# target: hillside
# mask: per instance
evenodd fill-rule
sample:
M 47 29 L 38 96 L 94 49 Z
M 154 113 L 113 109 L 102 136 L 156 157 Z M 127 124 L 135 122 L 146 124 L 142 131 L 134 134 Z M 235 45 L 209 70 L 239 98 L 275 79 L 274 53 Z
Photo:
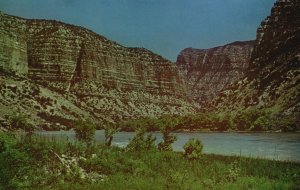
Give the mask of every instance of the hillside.
M 243 77 L 248 68 L 250 60 L 251 53 L 253 49 L 254 41 L 247 41 L 245 42 L 234 42 L 226 45 L 208 49 L 203 49 L 187 48 L 181 51 L 177 58 L 176 64 L 185 77 L 188 88 L 188 92 L 190 97 L 192 97 L 196 101 L 200 102 L 206 106 L 213 98 L 217 96 L 219 92 Z
M 98 123 L 108 122 L 113 123 L 123 119 L 131 119 L 148 116 L 155 117 L 165 114 L 184 114 L 196 112 L 198 105 L 189 103 L 187 96 L 183 77 L 179 73 L 175 65 L 162 57 L 142 48 L 127 48 L 109 40 L 104 37 L 84 28 L 50 20 L 29 20 L 0 13 L 0 51 L 1 87 L 0 99 L 1 116 L 4 121 L 7 116 L 16 113 L 25 113 L 30 115 L 35 123 L 51 125 L 69 125 L 71 121 L 81 118 L 90 119 Z
M 273 119 L 280 121 L 289 120 L 289 123 L 294 123 L 294 127 L 299 129 L 300 117 L 300 11 L 300 2 L 296 0 L 290 1 L 278 0 L 274 5 L 271 11 L 271 15 L 266 18 L 261 24 L 257 31 L 257 36 L 250 62 L 248 71 L 243 79 L 232 85 L 222 92 L 221 96 L 217 97 L 212 103 L 216 110 L 231 111 L 243 110 L 249 108 L 266 109 L 277 116 Z

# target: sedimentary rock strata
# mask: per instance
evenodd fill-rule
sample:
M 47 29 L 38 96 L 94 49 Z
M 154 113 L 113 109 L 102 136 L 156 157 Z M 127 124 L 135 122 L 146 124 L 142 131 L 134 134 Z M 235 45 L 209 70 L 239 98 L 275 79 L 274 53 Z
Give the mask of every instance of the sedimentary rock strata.
M 259 108 L 268 108 L 282 112 L 282 118 L 288 116 L 295 119 L 295 124 L 300 123 L 300 48 L 300 2 L 297 0 L 278 0 L 274 5 L 271 11 L 271 15 L 266 18 L 261 24 L 257 31 L 257 37 L 249 66 L 249 70 L 246 76 L 234 85 L 222 92 L 222 96 L 218 97 L 214 102 L 218 109 L 230 109 L 232 110 L 241 108 L 243 109 L 252 106 Z
M 253 47 L 254 41 L 248 41 L 246 42 L 236 42 L 222 46 L 209 49 L 201 49 L 187 48 L 180 52 L 177 59 L 176 64 L 184 75 L 186 79 L 187 84 L 189 91 L 189 95 L 195 100 L 205 104 L 211 101 L 222 90 L 235 82 L 243 77 L 248 68 L 251 54 Z
M 198 105 L 189 102 L 186 93 L 184 79 L 179 73 L 176 66 L 166 59 L 143 48 L 127 48 L 109 40 L 104 37 L 84 28 L 50 20 L 33 20 L 20 18 L 0 13 L 0 21 L 0 66 L 4 83 L 8 81 L 7 76 L 16 75 L 40 89 L 49 89 L 50 98 L 45 94 L 39 95 L 44 97 L 57 100 L 64 99 L 70 106 L 65 106 L 63 112 L 60 105 L 52 104 L 43 106 L 38 100 L 40 96 L 26 96 L 32 101 L 37 103 L 36 108 L 41 106 L 41 110 L 36 110 L 33 104 L 31 109 L 23 107 L 24 99 L 15 98 L 16 102 L 20 101 L 16 109 L 11 109 L 17 111 L 32 110 L 28 112 L 41 118 L 60 122 L 58 118 L 77 119 L 82 117 L 92 119 L 96 121 L 108 121 L 113 123 L 120 119 L 124 119 L 151 116 L 156 117 L 163 114 L 181 114 L 192 113 L 197 109 Z M 10 79 L 13 85 L 17 85 L 19 90 L 13 93 L 18 95 L 10 95 L 9 91 L 4 84 L 3 91 L 2 104 L 7 106 L 6 100 L 12 102 L 11 96 L 22 96 L 23 87 L 18 85 L 18 79 Z

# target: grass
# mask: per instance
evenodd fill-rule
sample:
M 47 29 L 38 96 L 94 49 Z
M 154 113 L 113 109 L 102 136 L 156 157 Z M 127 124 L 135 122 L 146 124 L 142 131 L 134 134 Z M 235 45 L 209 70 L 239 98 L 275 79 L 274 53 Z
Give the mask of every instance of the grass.
M 126 189 L 134 190 L 135 189 L 153 189 L 157 190 L 162 189 L 226 189 L 230 190 L 235 189 L 260 189 L 264 190 L 269 189 L 300 189 L 300 163 L 288 162 L 232 156 L 224 156 L 209 154 L 203 154 L 198 160 L 189 160 L 184 157 L 182 153 L 176 152 L 151 150 L 149 151 L 127 151 L 124 149 L 116 147 L 108 147 L 104 145 L 95 143 L 88 145 L 84 143 L 40 136 L 27 137 L 22 135 L 9 134 L 0 132 L 0 189 L 109 189 L 113 190 Z

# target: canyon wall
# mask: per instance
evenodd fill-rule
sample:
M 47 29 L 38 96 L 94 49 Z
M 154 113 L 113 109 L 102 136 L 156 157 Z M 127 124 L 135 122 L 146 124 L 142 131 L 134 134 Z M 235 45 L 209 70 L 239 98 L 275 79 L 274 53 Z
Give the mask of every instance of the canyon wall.
M 23 74 L 27 74 L 28 70 L 27 53 L 27 45 L 26 38 L 27 40 L 26 31 L 26 21 L 12 16 L 8 16 L 0 12 L 0 69 L 1 71 L 12 72 L 17 72 Z
M 123 119 L 129 119 L 143 117 L 157 117 L 164 114 L 182 114 L 193 113 L 199 106 L 188 101 L 184 79 L 174 64 L 160 56 L 144 48 L 128 48 L 118 44 L 85 28 L 50 20 L 43 20 L 25 19 L 0 13 L 0 64 L 1 72 L 2 108 L 1 115 L 11 111 L 29 113 L 34 117 L 60 123 L 60 120 L 73 120 L 81 118 L 88 118 L 97 122 L 106 121 L 113 123 Z M 30 93 L 30 88 L 37 89 L 34 94 Z M 11 110 L 6 109 L 15 102 Z M 12 76 L 18 77 L 13 80 Z M 32 103 L 27 105 L 28 101 Z
M 1 51 L 1 68 L 27 74 L 31 78 L 53 84 L 57 84 L 52 86 L 62 90 L 70 90 L 73 84 L 82 81 L 93 80 L 108 88 L 123 90 L 141 90 L 158 94 L 168 94 L 181 96 L 185 94 L 183 80 L 180 76 L 175 66 L 169 61 L 160 56 L 142 48 L 126 48 L 95 33 L 84 28 L 71 25 L 56 21 L 40 20 L 28 20 L 3 14 L 0 15 L 1 23 L 0 33 L 1 37 L 0 45 Z
M 213 98 L 217 96 L 220 91 L 229 86 L 235 82 L 243 77 L 248 68 L 251 54 L 253 47 L 254 41 L 248 41 L 244 42 L 236 42 L 222 46 L 209 49 L 202 49 L 188 48 L 181 51 L 177 58 L 176 64 L 185 77 L 186 81 L 189 91 L 189 95 L 195 100 L 205 105 L 210 102 Z
M 255 107 L 260 109 L 267 108 L 272 111 L 276 111 L 281 113 L 281 119 L 289 117 L 294 119 L 294 124 L 297 124 L 299 129 L 300 117 L 300 10 L 300 2 L 297 0 L 278 0 L 274 5 L 271 11 L 271 15 L 266 18 L 261 24 L 257 31 L 257 38 L 254 47 L 249 66 L 249 70 L 246 76 L 226 90 L 222 92 L 220 96 L 213 101 L 214 106 L 219 110 L 231 110 L 244 109 L 250 107 Z
M 0 123 L 7 115 L 17 113 L 27 113 L 32 116 L 34 122 L 42 124 L 68 125 L 74 120 L 81 118 L 90 119 L 97 123 L 115 123 L 120 120 L 147 117 L 158 117 L 165 114 L 182 115 L 195 113 L 200 111 L 227 112 L 238 112 L 249 108 L 266 109 L 270 112 L 276 112 L 276 118 L 292 118 L 290 121 L 299 125 L 300 119 L 300 2 L 296 0 L 277 0 L 268 17 L 263 21 L 257 31 L 257 41 L 237 42 L 209 49 L 201 49 L 187 48 L 180 53 L 175 64 L 143 48 L 128 48 L 111 41 L 87 29 L 56 21 L 24 19 L 0 13 Z
M 55 82 L 58 88 L 71 90 L 74 84 L 90 80 L 110 89 L 117 89 L 121 91 L 127 91 L 138 90 L 156 94 L 165 94 L 179 96 L 183 96 L 185 92 L 183 80 L 179 75 L 175 66 L 169 61 L 143 48 L 127 48 L 108 40 L 104 37 L 83 28 L 65 24 L 56 21 L 28 20 L 27 23 L 29 33 L 28 48 L 29 77 Z

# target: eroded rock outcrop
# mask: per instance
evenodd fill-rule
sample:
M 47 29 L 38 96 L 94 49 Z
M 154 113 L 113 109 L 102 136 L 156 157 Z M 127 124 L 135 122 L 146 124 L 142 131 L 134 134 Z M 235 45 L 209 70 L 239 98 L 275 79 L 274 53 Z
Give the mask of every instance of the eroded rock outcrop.
M 169 61 L 160 56 L 142 48 L 126 48 L 95 33 L 84 28 L 66 24 L 57 21 L 39 20 L 26 20 L 21 18 L 0 14 L 1 24 L 1 66 L 5 69 L 10 69 L 18 73 L 26 73 L 31 78 L 57 84 L 52 86 L 62 90 L 69 90 L 73 83 L 88 80 L 97 81 L 102 85 L 109 88 L 114 88 L 122 90 L 143 90 L 154 93 L 184 95 L 184 88 L 183 81 L 178 74 L 176 67 Z
M 188 48 L 183 50 L 178 56 L 176 63 L 180 70 L 184 73 L 189 91 L 189 95 L 195 100 L 200 102 L 204 105 L 210 101 L 222 90 L 235 82 L 243 77 L 248 68 L 249 64 L 250 57 L 253 47 L 254 41 L 248 41 L 246 42 L 236 42 L 222 46 L 209 49 L 200 49 Z
M 64 117 L 67 121 L 82 118 L 88 118 L 98 122 L 105 120 L 112 123 L 122 119 L 136 118 L 149 116 L 156 117 L 163 114 L 184 114 L 194 112 L 198 106 L 188 101 L 183 77 L 179 73 L 176 66 L 162 57 L 142 48 L 130 48 L 124 47 L 82 27 L 75 26 L 56 21 L 42 20 L 29 20 L 0 13 L 0 66 L 2 70 L 1 102 L 3 109 L 8 108 L 9 102 L 15 101 L 16 110 L 13 106 L 10 111 L 31 113 L 41 119 L 59 123 Z M 27 90 L 33 85 L 40 92 L 46 92 L 32 96 Z M 13 92 L 7 87 L 6 82 L 17 86 L 17 90 Z M 22 78 L 13 79 L 4 73 L 13 73 Z M 43 105 L 40 99 L 51 99 L 51 103 Z M 32 101 L 31 105 L 24 102 Z M 27 85 L 18 85 L 23 83 Z
M 297 0 L 278 0 L 274 5 L 271 11 L 271 15 L 266 18 L 261 24 L 257 31 L 257 39 L 254 48 L 249 68 L 249 73 L 241 80 L 223 92 L 221 96 L 214 101 L 218 109 L 226 109 L 233 110 L 241 108 L 243 109 L 252 106 L 259 108 L 269 108 L 281 112 L 281 118 L 290 117 L 294 118 L 294 123 L 299 125 L 300 121 L 300 10 L 300 2 Z
M 82 81 L 86 81 L 90 80 L 110 89 L 118 89 L 122 91 L 133 90 L 139 90 L 157 94 L 165 94 L 182 96 L 185 92 L 182 78 L 178 74 L 177 68 L 167 60 L 143 48 L 127 48 L 122 46 L 83 28 L 72 26 L 54 21 L 28 20 L 27 23 L 29 33 L 28 48 L 29 77 L 58 83 L 56 87 L 63 89 L 72 90 L 73 85 Z
M 20 19 L 16 17 L 6 15 L 0 12 L 0 70 L 8 72 L 16 72 L 22 74 L 27 74 L 28 70 L 27 53 L 27 47 L 26 22 L 24 19 Z

